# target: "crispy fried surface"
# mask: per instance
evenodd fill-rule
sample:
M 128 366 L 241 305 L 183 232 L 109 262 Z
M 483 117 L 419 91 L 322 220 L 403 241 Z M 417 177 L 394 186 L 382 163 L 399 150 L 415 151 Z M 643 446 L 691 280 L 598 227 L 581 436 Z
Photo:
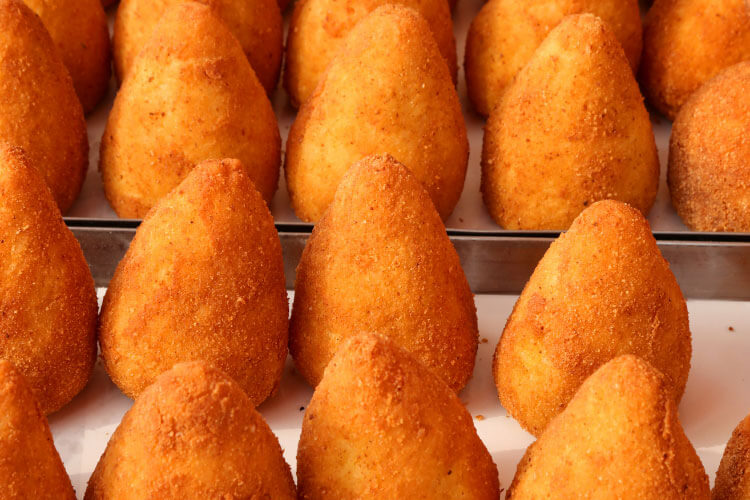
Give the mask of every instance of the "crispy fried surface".
M 745 500 L 750 497 L 750 415 L 736 426 L 726 447 L 718 469 L 712 494 L 713 500 Z
M 286 56 L 284 83 L 293 105 L 300 106 L 311 96 L 329 64 L 344 44 L 347 37 L 357 23 L 378 7 L 392 2 L 385 0 L 301 0 L 296 3 L 290 24 Z M 448 68 L 454 82 L 457 78 L 457 56 L 450 9 L 447 0 L 397 0 L 396 3 L 415 10 L 422 16 L 428 25 Z
M 158 378 L 155 383 L 146 389 L 126 414 L 112 437 L 89 482 L 85 500 L 197 499 L 296 499 L 295 488 L 289 467 L 284 461 L 278 441 L 252 402 L 237 384 L 221 371 L 201 362 L 179 363 Z
M 551 30 L 567 15 L 590 13 L 598 16 L 610 26 L 624 49 L 632 68 L 637 71 L 642 49 L 642 29 L 638 0 L 526 0 L 521 2 L 517 0 L 492 0 L 484 5 L 471 24 L 466 40 L 465 65 L 468 95 L 476 111 L 486 117 L 500 101 L 504 90 L 511 82 L 513 78 L 526 64 Z
M 27 379 L 43 412 L 50 413 L 64 406 L 86 385 L 92 369 L 96 350 L 95 332 L 98 307 L 92 277 L 77 240 L 65 225 L 49 190 L 40 174 L 30 163 L 21 149 L 0 146 L 0 333 L 0 358 L 10 360 Z
M 686 304 L 675 278 L 658 249 L 647 222 L 638 211 L 619 202 L 606 201 L 595 204 L 580 215 L 567 233 L 554 242 L 539 263 L 517 302 L 504 330 L 495 354 L 493 370 L 501 403 L 523 427 L 538 436 L 552 418 L 565 407 L 583 382 L 600 366 L 618 355 L 633 354 L 641 357 L 661 371 L 672 388 L 672 395 L 677 403 L 682 396 L 690 368 L 691 342 Z
M 23 148 L 34 166 L 40 169 L 61 211 L 66 212 L 78 195 L 88 167 L 88 141 L 83 113 L 70 77 L 47 31 L 37 16 L 19 0 L 0 0 L 0 141 Z
M 368 157 L 354 165 L 346 174 L 329 209 L 314 229 L 297 269 L 294 304 L 290 327 L 290 349 L 299 372 L 314 386 L 319 383 L 325 367 L 346 338 L 363 331 L 378 332 L 415 355 L 455 390 L 460 390 L 472 375 L 478 339 L 476 311 L 473 298 L 456 253 L 426 191 L 406 168 L 387 154 Z
M 307 500 L 335 498 L 340 500 L 357 499 L 498 499 L 499 491 L 497 470 L 489 453 L 477 435 L 471 417 L 452 390 L 407 352 L 381 337 L 365 334 L 348 339 L 331 362 L 305 413 L 297 458 L 299 497 Z
M 240 0 L 196 0 L 200 3 L 209 6 L 211 10 L 226 26 L 237 39 L 258 79 L 269 94 L 275 89 L 279 76 L 283 47 L 282 17 L 276 0 L 254 0 L 249 2 Z M 148 42 L 153 31 L 166 11 L 183 0 L 121 0 L 115 21 L 113 38 L 114 60 L 116 73 L 121 81 L 130 73 L 137 55 Z M 162 26 L 165 31 L 175 27 Z M 188 31 L 183 36 L 192 38 Z
M 746 0 L 656 0 L 647 15 L 644 26 L 644 48 L 639 80 L 649 102 L 670 119 L 674 120 L 680 108 L 700 86 L 724 68 L 750 58 L 750 3 Z
M 137 61 L 117 96 L 102 139 L 100 166 L 106 196 L 120 217 L 143 217 L 156 201 L 177 186 L 197 163 L 213 158 L 237 158 L 245 165 L 255 185 L 269 204 L 277 187 L 280 161 L 280 139 L 277 122 L 269 101 L 246 59 L 238 42 L 207 6 L 188 1 L 168 9 Z
M 673 126 L 670 144 L 668 179 L 673 205 L 684 222 L 694 230 L 705 231 L 750 231 L 750 60 L 726 69 L 695 92 L 681 109 Z
M 565 410 L 553 420 L 538 440 L 528 450 L 519 464 L 515 477 L 506 495 L 507 500 L 555 498 L 619 499 L 634 498 L 649 500 L 677 499 L 706 500 L 710 499 L 708 478 L 694 449 L 685 435 L 678 419 L 678 413 L 668 381 L 649 364 L 634 356 L 621 356 L 607 363 L 586 380 Z
M 550 34 L 506 91 L 501 102 L 493 111 L 486 126 L 482 156 L 482 194 L 490 213 L 497 223 L 506 229 L 566 229 L 584 208 L 601 199 L 615 199 L 628 202 L 647 215 L 656 196 L 659 176 L 659 164 L 652 127 L 639 90 L 622 48 L 609 27 L 593 15 L 584 14 L 566 17 Z
M 75 500 L 75 493 L 54 444 L 47 421 L 37 404 L 27 383 L 19 372 L 6 360 L 0 360 L 0 485 L 0 498 L 7 500 L 33 499 L 38 500 Z
M 101 100 L 107 91 L 110 78 L 110 42 L 106 16 L 100 0 L 23 0 L 41 19 L 58 49 L 63 62 L 71 75 L 74 87 L 85 113 L 91 111 Z
M 237 381 L 256 405 L 266 399 L 277 387 L 287 353 L 288 331 L 288 309 L 280 241 L 271 214 L 240 163 L 235 160 L 206 161 L 194 169 L 184 182 L 155 206 L 138 229 L 127 253 L 118 266 L 105 297 L 100 318 L 99 338 L 105 367 L 113 380 L 128 396 L 135 398 L 163 372 L 182 361 L 203 360 L 220 368 Z
M 328 68 L 314 94 L 302 107 L 288 135 L 285 172 L 292 205 L 298 217 L 306 221 L 317 221 L 333 199 L 340 180 L 351 165 L 369 154 L 389 153 L 410 169 L 426 187 L 444 221 L 455 207 L 463 187 L 469 152 L 465 125 L 455 88 L 425 21 L 412 10 L 402 6 L 389 5 L 376 9 L 353 29 L 344 46 Z

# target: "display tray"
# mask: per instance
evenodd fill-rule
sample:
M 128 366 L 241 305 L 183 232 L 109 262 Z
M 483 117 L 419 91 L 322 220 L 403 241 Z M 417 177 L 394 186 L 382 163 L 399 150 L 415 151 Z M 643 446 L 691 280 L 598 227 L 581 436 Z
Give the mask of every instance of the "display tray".
M 712 483 L 726 442 L 733 429 L 750 410 L 750 363 L 746 363 L 750 342 L 750 303 L 689 300 L 688 305 L 693 342 L 692 368 L 680 407 L 680 419 L 687 435 L 696 449 Z M 458 395 L 472 416 L 479 435 L 489 450 L 498 468 L 502 489 L 509 486 L 519 461 L 533 437 L 524 431 L 513 418 L 509 417 L 499 402 L 490 370 L 492 355 L 507 318 L 516 300 L 516 296 L 478 295 L 476 300 L 480 341 L 473 378 Z M 77 492 L 78 498 L 82 499 L 89 478 L 111 435 L 132 403 L 109 379 L 98 362 L 92 380 L 80 395 L 64 408 L 49 418 L 54 440 Z M 258 408 L 279 440 L 286 459 L 294 471 L 296 467 L 296 453 L 303 415 L 312 395 L 312 390 L 294 370 L 292 361 L 288 358 L 278 393 Z
M 750 236 L 741 234 L 668 232 L 655 234 L 662 253 L 668 261 L 686 297 L 712 299 L 750 300 Z M 558 236 L 559 232 L 516 232 L 506 231 L 501 233 L 461 230 L 447 230 L 458 253 L 471 288 L 476 293 L 516 294 L 520 292 L 549 245 Z M 68 224 L 80 243 L 97 286 L 106 287 L 116 267 L 126 251 L 138 225 L 137 221 L 112 221 L 108 227 L 99 221 L 83 220 L 69 220 Z M 296 266 L 312 229 L 310 225 L 277 223 L 284 258 L 287 287 L 293 290 Z
M 465 39 L 470 23 L 483 4 L 485 0 L 459 0 L 453 16 L 459 66 L 458 91 L 466 124 L 470 146 L 470 153 L 466 179 L 462 195 L 453 213 L 446 223 L 448 229 L 477 231 L 489 235 L 514 235 L 518 232 L 502 230 L 491 218 L 482 201 L 479 189 L 480 183 L 480 161 L 483 138 L 484 119 L 473 111 L 467 97 L 463 66 Z M 98 167 L 101 138 L 116 92 L 116 85 L 113 78 L 107 97 L 94 112 L 87 116 L 90 151 L 89 171 L 79 198 L 66 215 L 69 220 L 83 219 L 97 221 L 104 225 L 110 225 L 119 220 L 105 198 Z M 661 167 L 661 176 L 657 198 L 648 218 L 655 234 L 690 233 L 672 207 L 666 181 L 668 151 L 671 123 L 659 114 L 652 112 L 651 116 Z M 282 150 L 296 113 L 283 89 L 280 85 L 271 98 L 282 138 Z M 280 224 L 300 224 L 290 205 L 282 168 L 278 189 L 270 207 L 276 221 Z M 114 6 L 109 10 L 110 26 L 116 10 Z M 284 13 L 287 24 L 292 10 L 292 6 Z M 718 241 L 722 238 L 706 238 Z

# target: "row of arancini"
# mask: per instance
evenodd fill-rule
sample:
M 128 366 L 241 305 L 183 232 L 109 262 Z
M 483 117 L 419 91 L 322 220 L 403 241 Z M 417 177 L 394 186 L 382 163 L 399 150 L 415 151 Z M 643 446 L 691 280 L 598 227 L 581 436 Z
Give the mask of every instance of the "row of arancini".
M 560 0 L 538 1 L 523 11 L 503 0 L 494 0 L 485 5 L 470 30 L 467 52 L 467 81 L 475 104 L 483 91 L 493 94 L 483 156 L 483 194 L 491 215 L 504 227 L 526 229 L 566 228 L 583 208 L 600 199 L 620 199 L 648 213 L 658 189 L 659 167 L 652 130 L 632 69 L 638 67 L 642 35 L 637 3 L 598 2 L 594 7 Z M 440 0 L 390 8 L 356 4 L 347 8 L 321 0 L 303 0 L 296 5 L 288 42 L 286 80 L 293 102 L 303 103 L 287 144 L 285 171 L 293 209 L 302 220 L 318 221 L 350 164 L 369 154 L 389 151 L 424 183 L 444 220 L 449 216 L 461 195 L 468 159 L 468 141 L 455 86 L 455 47 L 449 8 Z M 226 1 L 206 6 L 125 0 L 118 10 L 114 40 L 115 66 L 123 81 L 102 140 L 100 165 L 107 198 L 121 217 L 141 217 L 204 159 L 230 157 L 243 161 L 267 202 L 273 197 L 278 181 L 281 143 L 275 118 L 265 91 L 274 89 L 282 57 L 280 19 L 277 7 L 244 6 Z M 3 141 L 23 148 L 42 169 L 63 212 L 72 204 L 81 186 L 87 163 L 85 127 L 63 67 L 42 24 L 14 0 L 4 0 L 2 25 L 12 27 L 0 48 L 26 61 L 3 76 L 10 96 L 0 134 Z M 722 69 L 750 55 L 750 13 L 744 0 L 659 0 L 647 18 L 642 82 L 650 98 L 673 117 L 695 88 Z M 700 143 L 683 156 L 673 145 L 670 178 L 675 207 L 688 225 L 699 230 L 748 230 L 743 208 L 747 144 L 708 112 L 708 121 L 690 125 L 700 137 L 692 142 L 717 143 L 706 158 Z M 699 40 L 679 36 L 685 26 L 700 22 L 705 35 Z M 725 106 L 741 118 L 746 92 Z M 278 27 L 258 30 L 240 29 L 255 24 Z M 603 21 L 586 15 L 564 16 L 584 12 L 600 15 Z M 723 150 L 740 151 L 728 160 Z M 731 44 L 721 42 L 732 32 Z M 518 30 L 504 30 L 508 22 Z

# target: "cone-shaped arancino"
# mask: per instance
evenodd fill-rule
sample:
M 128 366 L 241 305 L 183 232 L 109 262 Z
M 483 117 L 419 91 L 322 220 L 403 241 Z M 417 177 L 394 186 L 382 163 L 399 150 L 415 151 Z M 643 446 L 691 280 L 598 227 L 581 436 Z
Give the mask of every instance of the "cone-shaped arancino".
M 659 176 L 659 163 L 651 123 L 636 81 L 623 49 L 612 30 L 599 18 L 590 14 L 568 16 L 552 31 L 504 93 L 502 101 L 492 112 L 486 127 L 482 159 L 482 191 L 488 210 L 497 223 L 506 229 L 553 230 L 567 229 L 577 215 L 594 202 L 605 199 L 615 199 L 629 203 L 645 214 L 649 212 L 656 195 Z
M 348 339 L 331 362 L 305 413 L 297 456 L 297 474 L 300 497 L 308 500 L 380 498 L 395 499 L 429 498 L 436 500 L 466 499 L 471 500 L 497 500 L 499 496 L 498 472 L 490 454 L 476 433 L 471 416 L 453 391 L 414 357 L 385 338 L 372 334 L 363 334 Z
M 412 353 L 455 390 L 461 389 L 472 374 L 478 339 L 476 314 L 473 298 L 456 252 L 427 193 L 413 174 L 388 155 L 369 156 L 351 167 L 340 184 L 334 201 L 315 228 L 307 244 L 297 269 L 295 296 L 290 329 L 290 349 L 299 370 L 313 386 L 320 381 L 325 367 L 345 338 L 360 332 L 378 332 Z
M 106 197 L 120 217 L 142 218 L 155 203 L 177 186 L 198 163 L 209 159 L 236 158 L 242 162 L 258 190 L 269 204 L 277 187 L 280 161 L 280 138 L 276 119 L 267 96 L 246 58 L 241 46 L 221 20 L 208 6 L 191 1 L 168 8 L 135 62 L 132 71 L 118 93 L 102 139 L 100 165 Z
M 354 28 L 329 66 L 314 94 L 301 108 L 291 129 L 286 147 L 285 173 L 292 206 L 297 216 L 306 221 L 317 221 L 331 202 L 341 178 L 352 164 L 371 154 L 389 153 L 408 168 L 424 184 L 444 221 L 452 212 L 462 191 L 468 159 L 468 144 L 465 125 L 455 87 L 426 21 L 414 10 L 398 5 L 386 5 L 373 11 Z
M 583 381 L 600 366 L 618 355 L 633 354 L 643 358 L 664 374 L 675 402 L 679 402 L 687 381 L 692 350 L 686 303 L 668 264 L 661 254 L 647 222 L 638 211 L 620 202 L 605 201 L 594 204 L 580 215 L 568 231 L 552 244 L 539 263 L 513 309 L 495 353 L 494 374 L 502 404 L 527 430 L 538 436 L 554 416 L 563 410 Z

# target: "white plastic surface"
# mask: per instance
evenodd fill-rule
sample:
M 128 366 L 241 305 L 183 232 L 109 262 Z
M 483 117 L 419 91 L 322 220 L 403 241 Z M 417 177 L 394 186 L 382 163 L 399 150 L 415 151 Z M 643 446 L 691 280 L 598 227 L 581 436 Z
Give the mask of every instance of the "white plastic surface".
M 687 435 L 697 450 L 712 482 L 726 443 L 733 429 L 750 411 L 750 365 L 747 361 L 750 350 L 750 303 L 738 302 L 688 301 L 693 339 L 692 367 L 684 397 L 680 406 L 680 416 Z M 506 320 L 516 300 L 516 296 L 482 295 L 476 297 L 478 312 L 480 338 L 488 341 L 480 343 L 473 378 L 459 395 L 472 415 L 479 434 L 498 465 L 502 488 L 510 484 L 517 464 L 533 437 L 521 429 L 515 420 L 507 416 L 498 399 L 491 373 L 491 358 Z M 51 416 L 50 422 L 56 445 L 78 494 L 82 499 L 88 479 L 113 432 L 132 402 L 120 392 L 97 362 L 94 376 L 85 390 L 61 411 Z M 285 457 L 294 471 L 296 452 L 303 414 L 313 391 L 294 370 L 289 358 L 277 395 L 262 404 L 259 409 L 280 441 Z

